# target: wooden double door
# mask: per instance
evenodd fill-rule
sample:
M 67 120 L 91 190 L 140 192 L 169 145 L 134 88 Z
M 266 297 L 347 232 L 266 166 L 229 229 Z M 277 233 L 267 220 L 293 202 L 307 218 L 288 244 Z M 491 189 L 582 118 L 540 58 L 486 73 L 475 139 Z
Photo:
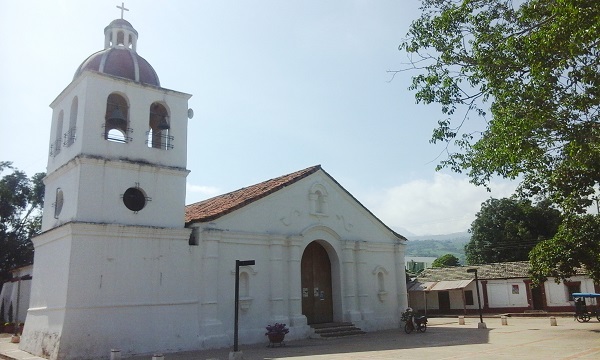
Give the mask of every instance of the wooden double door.
M 331 263 L 328 254 L 324 247 L 315 241 L 308 245 L 303 254 L 301 261 L 302 310 L 302 312 L 307 318 L 308 324 L 315 324 L 333 322 L 333 316 L 332 286 L 331 271 Z

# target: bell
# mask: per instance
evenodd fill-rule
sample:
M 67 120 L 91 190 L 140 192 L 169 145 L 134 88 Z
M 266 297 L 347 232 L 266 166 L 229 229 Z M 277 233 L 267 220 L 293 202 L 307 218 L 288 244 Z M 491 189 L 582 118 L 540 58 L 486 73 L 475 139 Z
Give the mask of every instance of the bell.
M 161 130 L 166 130 L 170 129 L 170 126 L 167 120 L 167 116 L 163 116 L 157 127 Z
M 125 129 L 127 126 L 127 121 L 125 117 L 118 106 L 112 111 L 111 117 L 107 118 L 107 123 L 113 128 Z

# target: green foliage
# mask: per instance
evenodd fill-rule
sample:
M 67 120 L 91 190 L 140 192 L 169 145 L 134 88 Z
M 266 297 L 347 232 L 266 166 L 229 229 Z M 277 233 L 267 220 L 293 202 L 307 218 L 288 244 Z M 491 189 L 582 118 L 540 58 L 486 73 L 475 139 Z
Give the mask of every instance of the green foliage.
M 41 173 L 35 174 L 30 180 L 24 172 L 14 169 L 10 162 L 0 162 L 0 174 L 9 169 L 14 171 L 0 178 L 0 250 L 0 280 L 8 278 L 10 269 L 33 263 L 33 245 L 30 239 L 41 230 L 41 211 L 43 206 L 44 186 L 42 180 L 45 174 Z
M 455 256 L 451 254 L 446 254 L 442 256 L 433 261 L 432 266 L 432 267 L 436 268 L 437 267 L 445 267 L 460 266 L 460 262 L 458 258 Z
M 422 0 L 422 15 L 411 24 L 407 39 L 398 47 L 409 55 L 411 69 L 418 71 L 410 88 L 415 91 L 418 103 L 440 103 L 443 116 L 433 133 L 431 141 L 445 143 L 448 156 L 438 165 L 438 169 L 446 167 L 458 172 L 466 172 L 474 184 L 487 186 L 492 176 L 521 180 L 519 191 L 522 196 L 548 199 L 570 217 L 584 213 L 594 200 L 600 179 L 600 45 L 600 2 L 588 0 L 526 0 L 519 2 L 508 0 Z M 585 263 L 583 258 L 578 260 L 590 270 L 600 263 Z
M 532 279 L 538 283 L 544 281 L 549 277 L 554 277 L 557 282 L 566 279 L 576 274 L 581 264 L 600 264 L 600 214 L 588 215 L 579 216 L 575 215 L 565 219 L 558 232 L 554 238 L 539 243 L 530 253 L 531 265 L 530 271 Z M 600 279 L 600 269 L 596 266 L 585 268 L 593 279 Z
M 527 200 L 520 200 L 504 198 L 500 199 L 490 198 L 483 203 L 481 208 L 471 226 L 470 231 L 472 235 L 470 241 L 465 247 L 466 260 L 468 264 L 479 264 L 495 262 L 518 261 L 528 260 L 530 251 L 540 241 L 552 238 L 557 231 L 562 219 L 559 211 L 551 208 L 548 202 L 544 201 L 534 206 Z

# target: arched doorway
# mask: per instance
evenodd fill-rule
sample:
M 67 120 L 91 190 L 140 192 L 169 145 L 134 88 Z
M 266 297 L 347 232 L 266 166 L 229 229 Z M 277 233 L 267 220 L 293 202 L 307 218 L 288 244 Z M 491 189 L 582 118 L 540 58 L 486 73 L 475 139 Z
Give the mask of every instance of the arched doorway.
M 331 262 L 325 248 L 317 242 L 313 240 L 306 248 L 302 256 L 301 263 L 302 306 L 302 313 L 306 316 L 308 324 L 328 323 L 333 321 L 333 309 L 331 267 Z

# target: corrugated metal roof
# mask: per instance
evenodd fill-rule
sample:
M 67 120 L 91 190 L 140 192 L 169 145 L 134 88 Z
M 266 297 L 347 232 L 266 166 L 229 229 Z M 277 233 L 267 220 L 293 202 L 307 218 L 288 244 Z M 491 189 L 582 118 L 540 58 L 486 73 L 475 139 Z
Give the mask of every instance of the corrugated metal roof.
M 421 283 L 416 281 L 409 285 L 408 290 L 409 291 L 430 291 L 431 287 L 432 287 L 438 282 L 429 282 Z
M 433 291 L 440 291 L 455 290 L 462 289 L 469 285 L 474 280 L 473 279 L 469 280 L 447 281 L 420 282 L 416 281 L 409 285 L 408 291 L 426 291 L 424 292 Z
M 469 285 L 473 280 L 460 280 L 456 281 L 441 281 L 436 283 L 430 290 L 432 291 L 436 291 L 453 290 L 462 289 Z

